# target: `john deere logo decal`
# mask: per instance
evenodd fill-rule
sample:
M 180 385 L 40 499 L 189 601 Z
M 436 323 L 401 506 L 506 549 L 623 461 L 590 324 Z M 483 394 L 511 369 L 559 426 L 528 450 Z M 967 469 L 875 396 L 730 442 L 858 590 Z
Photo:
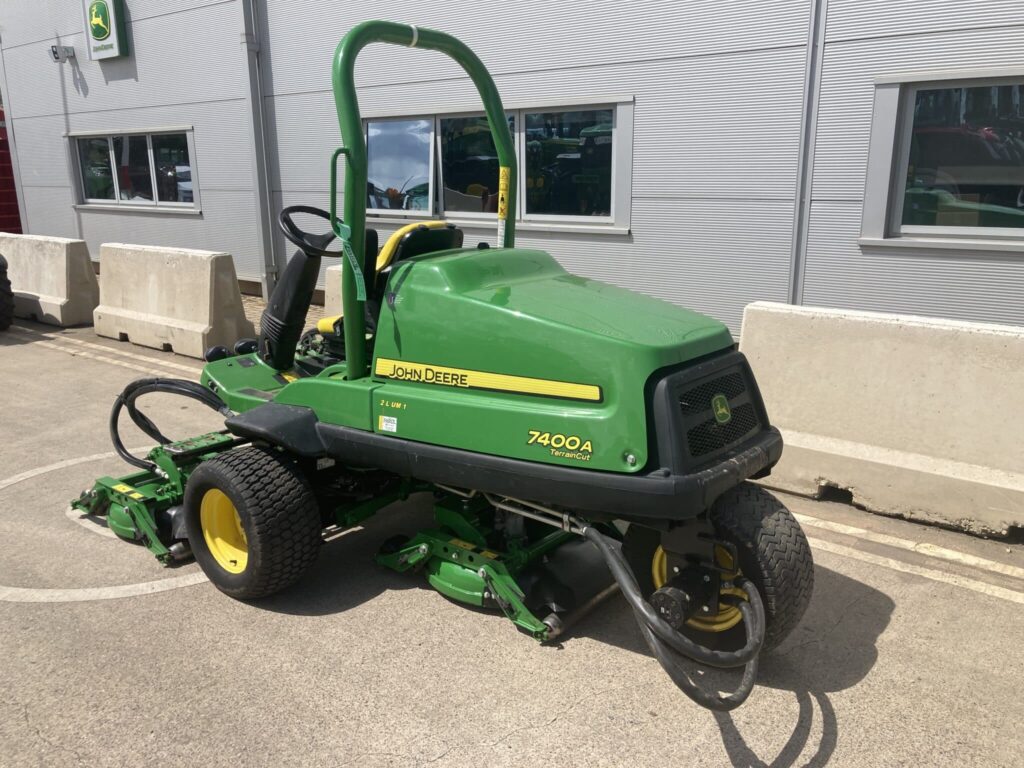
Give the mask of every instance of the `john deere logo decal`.
M 106 39 L 111 34 L 110 25 L 110 13 L 106 0 L 97 0 L 89 5 L 89 25 L 90 33 L 93 39 L 99 41 Z
M 716 422 L 721 425 L 727 424 L 731 420 L 732 416 L 731 411 L 727 397 L 723 394 L 719 393 L 714 396 L 711 401 L 712 408 Z

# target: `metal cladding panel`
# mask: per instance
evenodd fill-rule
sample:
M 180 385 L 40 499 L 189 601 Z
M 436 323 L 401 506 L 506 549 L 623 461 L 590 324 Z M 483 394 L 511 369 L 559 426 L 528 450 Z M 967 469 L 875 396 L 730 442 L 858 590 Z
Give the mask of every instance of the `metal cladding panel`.
M 105 112 L 93 112 L 25 118 L 14 120 L 22 172 L 22 183 L 26 185 L 68 186 L 72 173 L 67 155 L 63 150 L 65 132 L 143 130 L 171 126 L 193 126 L 196 155 L 192 160 L 200 181 L 200 194 L 205 196 L 206 190 L 252 190 L 252 179 L 246 122 L 246 105 L 242 99 L 231 101 L 190 105 L 186 114 L 178 106 L 147 107 L 120 111 L 115 115 Z
M 799 48 L 728 54 L 653 63 L 622 63 L 569 72 L 521 73 L 496 78 L 506 104 L 530 104 L 531 97 L 554 94 L 569 101 L 627 93 L 635 98 L 632 185 L 635 196 L 700 198 L 731 197 L 783 200 L 794 196 L 805 49 Z M 267 98 L 267 130 L 276 140 L 278 161 L 272 186 L 286 190 L 327 190 L 330 152 L 340 143 L 333 98 L 329 90 Z M 471 110 L 480 103 L 470 82 L 464 79 L 446 84 L 442 91 L 407 85 L 383 86 L 360 90 L 360 106 L 365 115 L 402 106 L 402 113 L 411 116 Z
M 1020 26 L 1019 3 L 987 2 L 983 14 L 976 2 L 923 1 L 889 4 L 840 0 L 829 3 L 815 146 L 812 199 L 803 290 L 804 304 L 898 312 L 979 321 L 1024 324 L 1024 275 L 1020 254 L 961 250 L 859 246 L 862 210 L 868 162 L 875 79 L 904 72 L 1019 66 L 1024 43 L 1024 26 Z
M 630 97 L 634 100 L 631 234 L 517 231 L 517 244 L 547 250 L 572 272 L 632 288 L 717 317 L 738 333 L 743 306 L 756 299 L 786 300 L 809 8 L 808 2 L 707 4 L 647 3 L 642 6 L 607 2 L 580 4 L 525 2 L 507 6 L 498 24 L 482 24 L 478 3 L 445 3 L 424 25 L 453 33 L 468 43 L 488 66 L 509 109 L 555 101 L 600 103 L 608 97 Z M 332 51 L 345 30 L 366 15 L 342 3 L 306 2 L 268 8 L 263 31 L 268 139 L 277 151 L 270 170 L 275 206 L 301 202 L 326 207 L 330 153 L 341 143 L 329 79 Z M 370 46 L 362 55 L 357 72 L 361 113 L 417 116 L 481 110 L 478 95 L 467 78 L 441 55 L 391 46 Z M 417 23 L 423 7 L 400 1 L 387 15 Z M 493 224 L 466 228 L 466 244 L 495 240 Z M 392 227 L 375 223 L 382 240 L 403 221 Z M 274 250 L 290 249 L 276 233 Z M 524 33 L 543 19 L 543 33 Z M 322 21 L 313 27 L 302 21 L 310 17 Z
M 90 61 L 85 47 L 84 22 L 80 23 L 77 31 L 62 38 L 62 44 L 74 46 L 79 53 L 74 62 L 57 65 L 48 60 L 48 43 L 5 48 L 3 53 L 9 94 L 4 94 L 17 118 L 104 110 L 111 111 L 172 104 L 189 104 L 239 98 L 246 93 L 245 54 L 239 43 L 239 27 L 237 11 L 232 2 L 136 20 L 130 24 L 131 56 L 103 61 Z M 81 5 L 75 5 L 76 18 L 81 18 Z
M 1019 0 L 904 0 L 900 2 L 866 2 L 862 0 L 828 0 L 826 42 L 889 36 L 911 32 L 916 35 L 932 32 L 944 32 L 952 29 L 963 30 L 975 28 L 1019 25 L 1021 21 L 1021 6 Z
M 1024 325 L 1024 267 L 1019 253 L 989 253 L 883 247 L 873 248 L 859 246 L 860 204 L 849 202 L 815 202 L 812 206 L 810 235 L 804 289 L 804 304 L 911 314 L 977 321 Z
M 815 148 L 813 198 L 817 200 L 862 200 L 864 191 L 875 82 L 878 76 L 930 69 L 975 68 L 1019 66 L 1024 45 L 1024 26 L 996 28 L 955 30 L 923 35 L 903 35 L 825 45 Z M 832 22 L 832 7 L 830 3 L 828 21 Z
M 465 41 L 481 58 L 493 75 L 527 71 L 544 72 L 570 68 L 580 72 L 597 65 L 702 55 L 805 44 L 809 4 L 808 0 L 761 0 L 682 4 L 671 0 L 652 0 L 642 3 L 624 3 L 619 0 L 591 0 L 585 4 L 544 0 L 522 0 L 500 6 L 500 13 L 474 0 L 451 0 L 430 6 L 410 0 L 394 0 L 378 15 L 448 32 Z M 293 0 L 287 3 L 267 3 L 263 21 L 268 73 L 267 93 L 279 94 L 322 88 L 335 47 L 348 28 L 375 15 L 363 5 L 325 0 Z M 357 69 L 357 83 L 362 86 L 396 83 L 433 83 L 462 75 L 459 68 L 442 55 L 379 45 L 366 48 Z
M 227 252 L 233 255 L 238 278 L 258 280 L 262 272 L 263 260 L 259 251 L 254 219 L 256 204 L 252 191 L 234 191 L 222 192 L 202 189 L 202 215 L 167 215 L 144 213 L 127 213 L 81 209 L 78 213 L 81 222 L 82 236 L 87 242 L 93 259 L 99 259 L 99 244 L 106 242 L 119 242 L 135 244 L 190 248 Z M 39 226 L 32 220 L 32 232 L 48 231 Z
M 22 222 L 23 231 L 28 234 L 42 234 L 59 237 L 78 238 L 73 205 L 74 200 L 71 188 L 67 186 L 32 187 L 24 186 L 21 191 L 23 203 L 27 214 L 26 220 Z
M 67 41 L 69 36 L 83 33 L 85 24 L 82 0 L 4 0 L 0 5 L 0 15 L 3 19 L 3 50 L 35 43 L 45 43 L 37 53 L 45 55 L 45 48 L 59 39 L 64 45 L 77 44 Z M 126 12 L 126 21 L 130 23 L 204 6 L 223 4 L 226 0 L 128 0 L 124 3 Z M 87 60 L 89 55 L 83 48 L 79 53 Z

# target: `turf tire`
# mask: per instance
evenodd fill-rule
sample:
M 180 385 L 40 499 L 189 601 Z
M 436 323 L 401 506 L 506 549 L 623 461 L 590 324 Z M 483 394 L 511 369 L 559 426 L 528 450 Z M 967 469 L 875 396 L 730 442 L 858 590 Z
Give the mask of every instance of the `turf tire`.
M 11 284 L 8 278 L 6 267 L 0 266 L 0 331 L 8 329 L 12 323 L 14 308 L 14 299 Z
M 772 494 L 752 483 L 743 483 L 720 497 L 711 508 L 711 520 L 718 536 L 735 545 L 742 574 L 753 582 L 763 600 L 766 613 L 766 632 L 763 650 L 769 650 L 779 645 L 797 625 L 807 608 L 813 591 L 814 565 L 809 545 L 799 524 L 788 509 Z M 655 590 L 650 564 L 660 540 L 660 532 L 632 524 L 626 533 L 623 550 L 644 594 L 649 595 Z
M 185 492 L 186 526 L 192 552 L 204 572 L 219 590 L 237 599 L 253 599 L 268 596 L 293 584 L 313 565 L 322 544 L 322 528 L 319 510 L 313 491 L 299 468 L 284 455 L 272 449 L 259 447 L 247 447 L 230 451 L 200 464 L 189 478 Z M 203 534 L 200 518 L 200 507 L 204 494 L 215 487 L 228 496 L 241 518 L 248 549 L 248 562 L 243 572 L 234 574 L 221 567 L 210 552 Z

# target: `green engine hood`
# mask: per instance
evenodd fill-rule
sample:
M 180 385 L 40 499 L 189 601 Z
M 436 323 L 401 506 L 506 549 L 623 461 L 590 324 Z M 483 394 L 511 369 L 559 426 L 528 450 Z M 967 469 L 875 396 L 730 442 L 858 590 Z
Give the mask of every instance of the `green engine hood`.
M 414 260 L 400 267 L 388 288 L 394 296 L 392 304 L 382 309 L 376 354 L 421 362 L 425 361 L 546 378 L 556 373 L 573 381 L 607 379 L 610 367 L 636 367 L 644 378 L 655 370 L 731 347 L 734 341 L 723 323 L 666 302 L 608 284 L 567 273 L 547 252 L 523 249 L 461 250 Z
M 380 386 L 373 391 L 373 428 L 410 439 L 499 455 L 597 469 L 628 472 L 640 471 L 647 463 L 649 426 L 644 388 L 653 372 L 733 347 L 733 338 L 720 322 L 643 295 L 567 273 L 548 253 L 525 249 L 464 249 L 418 258 L 397 266 L 390 278 L 377 329 L 372 376 Z

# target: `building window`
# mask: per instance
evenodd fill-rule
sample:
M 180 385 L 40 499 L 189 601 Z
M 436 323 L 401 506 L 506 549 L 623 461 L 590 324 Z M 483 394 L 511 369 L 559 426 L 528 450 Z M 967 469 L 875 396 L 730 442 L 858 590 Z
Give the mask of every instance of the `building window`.
M 526 112 L 525 117 L 525 215 L 610 217 L 612 202 L 613 111 L 609 109 L 548 112 Z
M 629 227 L 632 102 L 611 105 L 517 110 L 507 115 L 519 162 L 517 218 L 522 222 Z M 366 121 L 368 164 L 368 209 L 377 214 L 438 216 L 471 220 L 496 214 L 499 161 L 486 117 L 480 113 Z
M 891 230 L 894 235 L 925 235 L 929 234 L 1019 236 L 1024 233 L 1024 79 L 1014 82 L 927 85 L 907 87 L 903 102 L 903 132 L 898 160 Z
M 439 133 L 440 175 L 443 193 L 440 209 L 445 213 L 492 214 L 497 212 L 497 187 L 499 172 L 497 152 L 486 116 L 481 115 L 468 117 L 439 117 Z M 514 137 L 516 123 L 514 114 L 507 117 Z
M 366 131 L 367 151 L 368 195 L 367 208 L 374 211 L 397 211 L 427 214 L 432 213 L 432 163 L 433 119 L 401 119 L 392 120 L 368 121 Z
M 75 137 L 80 177 L 82 203 L 136 207 L 161 207 L 198 208 L 189 132 L 169 132 L 165 133 L 129 133 L 98 136 Z

